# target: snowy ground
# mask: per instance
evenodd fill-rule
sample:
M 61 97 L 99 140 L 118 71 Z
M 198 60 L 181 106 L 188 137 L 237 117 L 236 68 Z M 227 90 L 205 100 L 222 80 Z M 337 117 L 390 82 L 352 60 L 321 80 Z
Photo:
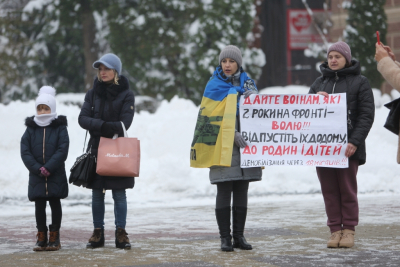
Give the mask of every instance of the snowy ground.
M 129 206 L 144 207 L 167 207 L 209 205 L 214 203 L 216 188 L 208 182 L 208 169 L 195 169 L 189 167 L 189 150 L 198 111 L 198 107 L 188 100 L 175 97 L 169 102 L 163 101 L 154 115 L 144 111 L 136 115 L 128 134 L 141 140 L 141 172 L 134 189 L 127 191 Z M 20 158 L 20 138 L 25 130 L 24 119 L 34 114 L 34 101 L 26 102 L 15 101 L 5 106 L 0 103 L 0 124 L 4 126 L 0 134 L 0 160 L 2 167 L 0 174 L 0 216 L 21 215 L 33 214 L 33 203 L 28 202 L 27 195 L 28 172 Z M 396 158 L 398 137 L 383 127 L 389 110 L 381 105 L 390 101 L 390 96 L 381 96 L 379 90 L 374 90 L 376 106 L 376 113 L 374 125 L 367 139 L 367 163 L 359 168 L 358 180 L 359 194 L 374 195 L 381 193 L 400 194 L 400 167 L 396 162 Z M 314 167 L 303 167 L 276 166 L 265 168 L 262 182 L 252 183 L 249 192 L 250 198 L 256 201 L 273 200 L 282 195 L 289 195 L 300 198 L 306 195 L 318 193 L 320 190 Z M 69 155 L 66 163 L 67 175 L 76 157 L 82 153 L 85 132 L 78 124 L 79 107 L 75 105 L 62 104 L 69 101 L 75 103 L 83 98 L 82 94 L 63 94 L 58 99 L 57 113 L 68 117 L 70 141 Z M 65 213 L 85 210 L 89 208 L 91 191 L 71 185 L 69 197 L 62 201 Z M 271 87 L 260 91 L 261 94 L 307 93 L 308 88 L 300 86 Z M 106 200 L 112 204 L 111 194 L 107 194 Z M 399 97 L 399 93 L 393 90 L 393 98 Z M 112 205 L 107 206 L 112 210 Z

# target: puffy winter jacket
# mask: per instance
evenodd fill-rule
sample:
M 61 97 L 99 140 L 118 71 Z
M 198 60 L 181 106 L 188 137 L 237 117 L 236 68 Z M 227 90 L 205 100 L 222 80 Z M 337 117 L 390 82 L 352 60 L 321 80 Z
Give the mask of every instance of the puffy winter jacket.
M 322 73 L 321 77 L 317 78 L 311 87 L 309 93 L 315 94 L 321 90 L 330 94 L 335 93 L 346 93 L 347 103 L 347 111 L 348 123 L 347 127 L 348 135 L 348 142 L 351 143 L 357 147 L 356 152 L 349 158 L 352 160 L 358 160 L 360 166 L 366 162 L 366 154 L 365 141 L 372 126 L 374 119 L 375 109 L 373 93 L 367 78 L 361 75 L 360 65 L 358 61 L 352 59 L 352 66 L 336 71 L 331 70 L 326 62 L 320 65 L 320 69 Z
M 88 150 L 91 149 L 93 154 L 97 155 L 101 134 L 101 126 L 106 122 L 112 122 L 112 126 L 121 138 L 123 135 L 123 129 L 121 123 L 122 120 L 127 130 L 130 127 L 134 116 L 134 110 L 135 100 L 133 92 L 129 88 L 129 82 L 124 76 L 120 76 L 118 84 L 109 84 L 99 81 L 95 78 L 93 88 L 86 93 L 85 100 L 80 113 L 78 120 L 81 127 L 89 131 L 90 135 L 90 139 L 88 145 Z M 117 177 L 101 176 L 96 174 L 94 181 L 87 186 L 88 188 L 101 189 L 125 189 L 134 187 L 134 177 Z M 92 115 L 91 109 L 94 101 L 94 115 Z
M 67 120 L 65 116 L 58 116 L 49 126 L 43 127 L 39 126 L 34 122 L 33 117 L 26 118 L 25 123 L 27 128 L 21 139 L 21 157 L 25 165 L 29 171 L 28 197 L 30 201 L 34 201 L 39 198 L 66 198 L 68 195 L 68 186 L 65 168 L 65 161 L 67 158 L 69 146 L 69 138 L 67 130 Z M 39 168 L 44 167 L 50 172 L 50 176 L 46 177 L 41 177 Z

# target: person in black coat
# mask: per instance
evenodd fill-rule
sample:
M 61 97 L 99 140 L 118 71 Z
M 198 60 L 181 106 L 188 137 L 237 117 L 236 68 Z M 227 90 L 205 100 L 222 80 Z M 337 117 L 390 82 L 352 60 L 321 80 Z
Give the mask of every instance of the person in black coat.
M 93 63 L 93 67 L 98 69 L 98 76 L 94 81 L 93 88 L 86 93 L 85 100 L 78 119 L 81 127 L 89 131 L 90 135 L 90 139 L 88 145 L 88 149 L 97 156 L 100 137 L 112 138 L 116 134 L 123 137 L 123 129 L 121 123 L 122 121 L 127 130 L 130 127 L 134 116 L 134 110 L 135 100 L 133 92 L 130 90 L 127 78 L 121 75 L 122 65 L 120 60 L 115 54 L 106 54 L 97 61 Z M 115 242 L 117 248 L 129 249 L 131 246 L 125 230 L 127 213 L 126 189 L 133 188 L 135 182 L 134 177 L 117 177 L 101 176 L 96 174 L 95 179 L 86 187 L 92 189 L 92 210 L 94 229 L 93 233 L 87 244 L 88 248 L 104 247 L 104 216 L 105 208 L 104 204 L 105 190 L 112 190 L 114 202 L 115 224 L 116 229 L 115 234 Z
M 318 78 L 311 87 L 309 93 L 327 96 L 336 93 L 346 93 L 347 103 L 347 129 L 348 143 L 345 152 L 345 156 L 349 158 L 349 167 L 344 169 L 323 167 L 317 167 L 316 170 L 321 185 L 321 189 L 324 199 L 326 211 L 328 218 L 327 224 L 331 232 L 331 236 L 328 242 L 327 246 L 331 248 L 342 247 L 352 247 L 354 243 L 355 226 L 358 226 L 359 216 L 359 212 L 357 194 L 357 177 L 358 166 L 366 163 L 366 155 L 365 140 L 373 124 L 375 109 L 373 93 L 369 83 L 366 77 L 360 75 L 361 71 L 360 63 L 356 60 L 352 60 L 350 47 L 344 42 L 337 42 L 329 47 L 327 54 L 328 61 L 319 66 L 323 76 Z
M 21 157 L 29 172 L 28 199 L 35 202 L 35 214 L 38 232 L 37 235 L 37 241 L 33 251 L 53 250 L 57 250 L 61 248 L 60 241 L 59 231 L 61 224 L 62 212 L 60 199 L 65 199 L 68 195 L 68 186 L 65 168 L 65 162 L 67 158 L 69 146 L 69 138 L 67 130 L 67 120 L 65 116 L 57 116 L 56 110 L 55 89 L 49 86 L 44 86 L 40 89 L 36 104 L 37 115 L 26 118 L 25 123 L 27 128 L 21 139 Z M 49 244 L 47 234 L 48 230 L 46 220 L 46 203 L 48 200 L 52 211 L 52 224 L 49 226 L 50 232 Z

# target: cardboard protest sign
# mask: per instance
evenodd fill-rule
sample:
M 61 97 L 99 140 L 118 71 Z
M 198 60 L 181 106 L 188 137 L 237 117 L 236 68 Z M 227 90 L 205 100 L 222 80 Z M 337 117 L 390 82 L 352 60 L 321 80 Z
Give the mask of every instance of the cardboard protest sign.
M 347 137 L 346 93 L 342 94 L 331 94 L 328 98 L 318 94 L 278 95 L 252 95 L 245 99 L 242 97 L 240 101 L 240 123 L 241 133 L 249 146 L 241 149 L 241 168 L 278 165 L 320 166 L 325 167 L 348 168 L 348 159 L 345 155 L 348 137 Z

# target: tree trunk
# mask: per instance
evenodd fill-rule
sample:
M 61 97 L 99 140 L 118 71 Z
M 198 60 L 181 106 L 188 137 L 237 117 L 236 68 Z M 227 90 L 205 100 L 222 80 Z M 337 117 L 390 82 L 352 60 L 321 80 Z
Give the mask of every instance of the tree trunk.
M 95 41 L 96 26 L 91 5 L 90 0 L 81 0 L 81 12 L 82 26 L 83 44 L 84 48 L 83 50 L 84 54 L 85 68 L 85 91 L 91 89 L 94 77 L 95 77 L 97 72 L 92 66 L 93 62 L 97 60 L 98 54 L 98 45 Z
M 283 86 L 287 83 L 286 48 L 287 48 L 286 41 L 286 1 L 276 0 L 267 0 L 262 3 L 262 12 L 260 18 L 260 23 L 264 28 L 261 39 L 261 47 L 266 57 L 266 63 L 262 69 L 262 73 L 257 83 L 257 88 L 263 88 L 271 86 Z

